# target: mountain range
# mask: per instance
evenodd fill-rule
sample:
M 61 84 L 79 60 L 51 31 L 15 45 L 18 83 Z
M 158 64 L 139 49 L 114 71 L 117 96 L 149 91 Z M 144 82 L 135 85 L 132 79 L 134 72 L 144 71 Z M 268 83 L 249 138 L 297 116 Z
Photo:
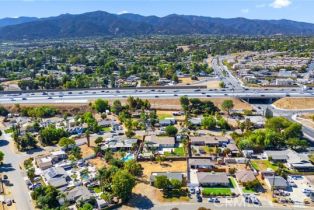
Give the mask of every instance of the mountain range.
M 11 25 L 15 25 L 24 23 L 31 22 L 39 19 L 35 17 L 19 17 L 17 18 L 6 18 L 0 19 L 0 28 L 3 27 Z
M 36 18 L 28 17 L 0 19 L 0 39 L 9 40 L 32 39 L 70 38 L 77 37 L 102 36 L 121 36 L 152 35 L 156 34 L 165 35 L 177 35 L 198 34 L 221 35 L 232 35 L 265 36 L 278 34 L 289 35 L 314 35 L 314 24 L 287 20 L 256 20 L 241 18 L 232 18 L 228 19 L 186 15 L 180 15 L 174 14 L 163 17 L 151 16 L 143 16 L 135 14 L 112 14 L 102 11 L 96 11 L 77 15 L 67 14 L 54 17 L 44 18 Z

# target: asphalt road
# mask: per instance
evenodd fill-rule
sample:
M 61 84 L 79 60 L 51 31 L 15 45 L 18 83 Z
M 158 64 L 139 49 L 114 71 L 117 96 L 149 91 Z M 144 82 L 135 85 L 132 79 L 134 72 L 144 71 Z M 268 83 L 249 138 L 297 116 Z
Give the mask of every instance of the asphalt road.
M 208 208 L 212 210 L 258 210 L 256 209 L 265 210 L 283 210 L 294 209 L 298 209 L 300 208 L 287 207 L 283 207 L 263 206 L 248 206 L 236 204 L 233 205 L 229 204 L 228 205 L 224 204 L 214 204 L 206 203 L 206 201 L 202 202 L 204 203 L 198 203 L 170 204 L 160 204 L 151 208 L 153 210 L 172 210 L 173 208 L 177 208 L 180 210 L 196 210 L 200 207 L 204 207 Z
M 8 180 L 9 180 L 12 186 L 9 188 L 12 193 L 11 197 L 15 200 L 17 210 L 33 210 L 32 203 L 31 205 L 31 200 L 28 189 L 25 182 L 23 178 L 23 175 L 20 169 L 20 164 L 24 159 L 23 155 L 18 155 L 13 152 L 8 140 L 9 138 L 7 134 L 3 134 L 0 141 L 0 148 L 2 152 L 4 152 L 5 156 L 4 159 L 3 164 L 0 168 L 0 173 L 5 174 L 8 176 Z
M 224 89 L 218 89 L 214 90 L 208 89 L 176 89 L 169 87 L 169 89 L 158 89 L 140 90 L 136 89 L 120 90 L 98 90 L 70 91 L 40 92 L 13 94 L 4 94 L 0 95 L 0 104 L 25 103 L 74 103 L 87 102 L 88 100 L 100 98 L 109 99 L 117 99 L 126 98 L 130 96 L 144 98 L 178 98 L 182 96 L 195 97 L 199 98 L 222 97 L 254 98 L 279 98 L 288 96 L 295 97 L 314 97 L 314 91 L 303 92 L 297 89 L 244 89 L 240 90 Z

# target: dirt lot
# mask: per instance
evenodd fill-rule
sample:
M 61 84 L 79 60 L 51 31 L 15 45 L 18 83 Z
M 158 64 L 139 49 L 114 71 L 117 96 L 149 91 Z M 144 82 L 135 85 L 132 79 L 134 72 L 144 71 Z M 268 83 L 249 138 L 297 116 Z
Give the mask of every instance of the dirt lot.
M 97 169 L 100 169 L 107 166 L 106 162 L 100 158 L 98 157 L 88 160 L 88 162 L 95 166 Z
M 221 82 L 219 81 L 208 81 L 204 84 L 206 85 L 208 89 L 216 89 L 220 88 L 219 83 Z
M 184 116 L 173 116 L 173 111 L 159 110 L 157 110 L 157 115 L 161 120 L 167 118 L 173 118 L 177 120 L 178 121 L 182 121 L 184 120 Z
M 149 180 L 149 178 L 152 172 L 185 172 L 187 168 L 187 166 L 186 161 L 172 161 L 174 162 L 165 161 L 160 164 L 157 162 L 148 161 L 144 162 L 140 162 L 144 170 L 143 171 L 143 178 L 147 180 Z
M 180 110 L 181 108 L 180 102 L 179 99 L 149 99 L 150 102 L 152 106 L 152 108 L 160 109 L 161 110 Z M 251 105 L 246 102 L 239 100 L 241 99 L 227 97 L 225 98 L 219 98 L 201 99 L 201 100 L 205 101 L 209 100 L 213 102 L 214 104 L 220 108 L 221 108 L 221 104 L 222 104 L 224 100 L 228 100 L 229 99 L 233 100 L 235 110 L 242 110 L 246 109 L 248 110 L 252 110 L 252 109 Z
M 2 82 L 1 84 L 3 87 L 5 91 L 17 91 L 21 90 L 18 85 L 19 80 L 18 82 L 18 80 L 14 80 L 10 81 Z
M 62 112 L 76 113 L 80 113 L 84 112 L 91 111 L 91 107 L 87 104 L 76 104 L 71 103 L 67 104 L 20 104 L 20 108 L 27 107 L 50 106 L 58 109 Z M 152 108 L 162 110 L 172 110 L 176 111 L 181 109 L 181 107 L 179 99 L 148 99 L 148 100 L 151 104 Z M 245 110 L 243 109 L 251 110 L 252 108 L 248 103 L 236 98 L 224 97 L 226 98 L 220 98 L 200 99 L 205 101 L 208 100 L 212 101 L 215 105 L 221 108 L 221 105 L 224 100 L 229 99 L 233 100 L 234 105 L 235 105 L 234 109 L 237 110 Z M 17 106 L 15 105 L 2 105 L 6 108 L 11 112 L 16 112 L 17 110 Z M 126 101 L 126 99 L 121 99 L 122 104 L 124 105 Z M 114 100 L 109 100 L 109 103 L 112 104 Z M 314 103 L 313 106 L 314 108 Z
M 89 157 L 93 155 L 94 155 L 95 152 L 94 152 L 93 148 L 89 147 L 85 144 L 80 146 L 79 146 L 81 150 L 82 155 L 82 159 L 83 157 L 84 159 Z
M 282 98 L 274 103 L 274 104 L 277 108 L 284 109 L 299 109 L 297 110 L 304 109 L 314 109 L 314 98 Z

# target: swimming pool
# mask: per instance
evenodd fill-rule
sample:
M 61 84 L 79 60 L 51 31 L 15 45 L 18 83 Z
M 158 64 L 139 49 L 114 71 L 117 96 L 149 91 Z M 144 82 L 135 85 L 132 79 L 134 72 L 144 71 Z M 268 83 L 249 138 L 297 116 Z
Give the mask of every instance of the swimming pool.
M 90 178 L 88 174 L 84 174 L 84 173 L 80 175 L 83 181 L 84 180 L 86 181 L 89 180 L 89 178 Z
M 125 162 L 129 160 L 133 160 L 134 159 L 134 155 L 130 153 L 129 153 L 123 157 L 122 160 Z

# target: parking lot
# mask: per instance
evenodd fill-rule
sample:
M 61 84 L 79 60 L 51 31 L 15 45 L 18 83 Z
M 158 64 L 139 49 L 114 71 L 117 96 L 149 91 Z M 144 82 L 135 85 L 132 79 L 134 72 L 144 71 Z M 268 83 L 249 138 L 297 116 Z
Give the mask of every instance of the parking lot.
M 290 197 L 294 202 L 294 206 L 304 206 L 304 200 L 310 198 L 303 192 L 306 190 L 314 190 L 313 185 L 312 187 L 308 179 L 307 178 L 303 176 L 292 176 L 291 179 L 296 185 L 295 187 L 291 187 L 290 196 Z

